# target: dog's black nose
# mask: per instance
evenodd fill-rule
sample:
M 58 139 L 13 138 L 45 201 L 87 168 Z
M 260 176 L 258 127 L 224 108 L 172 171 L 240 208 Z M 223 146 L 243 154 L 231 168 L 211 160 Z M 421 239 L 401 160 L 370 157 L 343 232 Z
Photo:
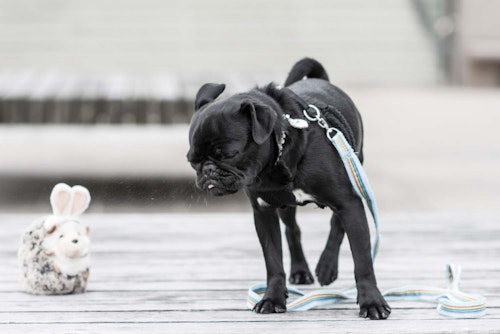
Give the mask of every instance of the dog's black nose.
M 205 177 L 209 177 L 214 175 L 217 169 L 215 164 L 211 163 L 207 163 L 203 166 L 202 173 Z
M 78 239 L 74 239 L 73 238 L 72 243 L 77 244 L 78 243 Z

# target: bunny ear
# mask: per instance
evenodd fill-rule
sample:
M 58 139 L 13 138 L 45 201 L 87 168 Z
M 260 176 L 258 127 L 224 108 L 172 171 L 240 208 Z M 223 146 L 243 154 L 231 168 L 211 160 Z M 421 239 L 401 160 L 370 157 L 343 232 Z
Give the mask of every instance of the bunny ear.
M 72 193 L 73 199 L 70 214 L 73 216 L 77 216 L 81 214 L 89 207 L 91 199 L 89 191 L 85 187 L 77 185 L 72 188 Z
M 70 186 L 64 183 L 58 183 L 53 189 L 50 196 L 50 201 L 52 208 L 53 214 L 58 215 L 62 215 L 67 213 L 69 204 L 70 204 L 72 191 Z

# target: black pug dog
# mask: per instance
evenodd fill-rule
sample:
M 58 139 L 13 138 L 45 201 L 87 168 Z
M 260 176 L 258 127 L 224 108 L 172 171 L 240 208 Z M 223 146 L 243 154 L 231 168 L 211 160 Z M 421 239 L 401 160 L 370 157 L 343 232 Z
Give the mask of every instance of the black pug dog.
M 340 89 L 329 83 L 327 74 L 320 63 L 310 58 L 305 58 L 294 65 L 282 89 L 273 84 L 217 100 L 215 99 L 225 90 L 225 85 L 209 83 L 202 86 L 196 95 L 195 112 L 190 125 L 189 137 L 190 147 L 187 158 L 197 173 L 197 186 L 215 196 L 230 194 L 244 188 L 252 206 L 256 229 L 263 251 L 267 273 L 267 289 L 263 298 L 253 309 L 258 313 L 278 313 L 286 311 L 287 292 L 282 257 L 280 218 L 286 226 L 286 235 L 291 255 L 291 273 L 288 281 L 295 284 L 311 284 L 313 280 L 301 246 L 300 231 L 295 218 L 296 206 L 311 202 L 332 209 L 331 228 L 327 242 L 316 269 L 316 275 L 321 285 L 328 285 L 337 278 L 339 249 L 345 232 L 349 239 L 355 267 L 355 276 L 361 317 L 373 319 L 386 319 L 392 311 L 379 291 L 372 264 L 369 227 L 362 201 L 354 191 L 339 155 L 326 136 L 325 131 L 315 122 L 307 123 L 302 112 L 304 103 L 320 106 L 332 106 L 341 116 L 351 135 L 351 144 L 362 162 L 362 146 L 363 134 L 361 117 L 351 99 Z

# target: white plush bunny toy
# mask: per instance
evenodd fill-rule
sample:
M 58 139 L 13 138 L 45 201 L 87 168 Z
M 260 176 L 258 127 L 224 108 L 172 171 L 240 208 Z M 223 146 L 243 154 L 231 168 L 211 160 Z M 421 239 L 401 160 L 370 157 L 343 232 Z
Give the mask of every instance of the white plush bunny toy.
M 47 217 L 39 218 L 32 223 L 22 236 L 18 255 L 20 270 L 20 280 L 23 291 L 34 294 L 60 294 L 81 293 L 85 291 L 89 274 L 90 258 L 89 252 L 90 240 L 88 236 L 89 228 L 81 223 L 78 217 L 88 208 L 91 199 L 89 191 L 83 186 L 70 186 L 60 182 L 52 190 L 50 197 L 53 214 Z

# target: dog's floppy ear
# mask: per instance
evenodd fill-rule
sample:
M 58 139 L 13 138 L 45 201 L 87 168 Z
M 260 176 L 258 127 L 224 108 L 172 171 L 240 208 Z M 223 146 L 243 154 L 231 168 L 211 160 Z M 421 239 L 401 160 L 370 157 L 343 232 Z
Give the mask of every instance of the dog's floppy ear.
M 223 92 L 225 88 L 224 84 L 207 83 L 201 86 L 196 96 L 195 103 L 195 110 L 199 110 L 202 106 L 213 101 Z
M 266 106 L 255 104 L 248 102 L 244 102 L 241 107 L 241 111 L 250 113 L 250 115 L 252 126 L 252 135 L 253 139 L 257 144 L 261 145 L 269 138 L 273 131 L 277 118 L 277 114 L 270 108 Z

